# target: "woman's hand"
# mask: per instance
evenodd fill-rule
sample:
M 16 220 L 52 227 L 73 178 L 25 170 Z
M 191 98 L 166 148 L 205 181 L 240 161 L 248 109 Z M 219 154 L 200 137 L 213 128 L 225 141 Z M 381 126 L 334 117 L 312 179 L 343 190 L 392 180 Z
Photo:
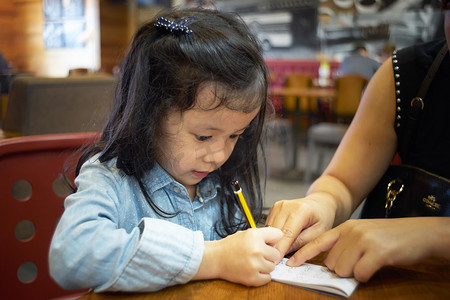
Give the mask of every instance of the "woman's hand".
M 281 260 L 280 252 L 273 246 L 281 237 L 282 233 L 279 229 L 273 228 L 257 228 L 238 232 L 218 241 L 205 242 L 205 251 L 201 265 L 194 279 L 203 279 L 220 278 L 232 282 L 240 283 L 249 286 L 259 286 L 267 283 L 271 281 L 270 273 L 274 270 L 277 262 Z
M 266 220 L 267 225 L 281 229 L 283 233 L 283 237 L 278 242 L 275 246 L 281 253 L 281 259 L 285 254 L 296 250 L 315 238 L 319 235 L 332 227 L 335 219 L 335 206 L 331 200 L 327 201 L 330 197 L 329 195 L 319 193 L 310 195 L 305 198 L 290 200 L 277 201 L 272 208 Z
M 303 247 L 289 259 L 288 265 L 297 266 L 314 257 L 319 253 L 330 250 L 324 262 L 328 268 L 335 271 L 339 276 L 346 277 L 354 276 L 360 282 L 367 282 L 375 272 L 384 266 L 393 265 L 406 265 L 414 263 L 431 256 L 450 257 L 448 251 L 450 236 L 449 230 L 450 218 L 440 217 L 423 217 L 419 218 L 377 219 L 366 219 L 350 220 L 324 233 L 314 240 Z

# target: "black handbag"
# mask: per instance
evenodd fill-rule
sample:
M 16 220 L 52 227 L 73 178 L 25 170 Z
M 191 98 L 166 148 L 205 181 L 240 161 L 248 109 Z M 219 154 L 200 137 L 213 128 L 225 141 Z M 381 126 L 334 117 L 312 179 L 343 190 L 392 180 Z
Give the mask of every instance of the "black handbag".
M 387 217 L 391 218 L 404 217 L 427 216 L 450 216 L 450 180 L 410 165 L 391 165 L 367 198 L 361 213 L 361 218 L 378 218 Z
M 361 218 L 390 218 L 424 216 L 450 216 L 450 180 L 422 169 L 406 164 L 400 165 L 391 165 L 366 199 L 360 215 Z M 436 71 L 448 50 L 446 42 L 436 57 L 419 90 L 418 95 L 411 100 L 411 108 L 407 116 L 406 129 L 399 142 L 399 148 L 405 149 L 409 146 L 409 142 L 414 131 L 414 126 L 420 116 L 424 104 L 423 99 Z

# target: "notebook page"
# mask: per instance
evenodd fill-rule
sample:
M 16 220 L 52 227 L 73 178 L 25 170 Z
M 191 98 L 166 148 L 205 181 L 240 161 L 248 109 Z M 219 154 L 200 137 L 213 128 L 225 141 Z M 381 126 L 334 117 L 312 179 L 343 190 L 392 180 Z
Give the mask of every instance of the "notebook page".
M 322 266 L 306 263 L 298 267 L 291 267 L 284 265 L 288 259 L 284 258 L 271 273 L 272 280 L 288 284 L 326 292 L 346 297 L 349 297 L 357 287 L 358 283 L 354 278 L 341 278 L 327 268 Z

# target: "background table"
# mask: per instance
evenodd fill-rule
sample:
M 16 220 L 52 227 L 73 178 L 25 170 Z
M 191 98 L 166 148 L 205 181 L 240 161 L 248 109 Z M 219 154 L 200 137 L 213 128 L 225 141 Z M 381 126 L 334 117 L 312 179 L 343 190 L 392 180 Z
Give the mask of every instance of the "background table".
M 302 88 L 288 87 L 290 88 L 284 87 L 274 87 L 269 89 L 269 95 L 276 96 L 290 96 L 299 97 L 306 96 L 304 97 L 327 98 L 335 98 L 337 94 L 335 88 L 329 87 L 324 87 L 326 88 L 320 87 Z
M 406 267 L 387 267 L 382 269 L 374 275 L 368 283 L 361 283 L 349 299 L 354 300 L 381 299 L 385 300 L 389 299 L 422 300 L 441 300 L 450 299 L 450 261 L 429 260 L 422 263 Z M 242 299 L 260 300 L 265 299 L 298 299 L 319 300 L 323 299 L 336 300 L 338 297 L 325 294 L 276 282 L 271 282 L 266 285 L 257 288 L 247 287 L 220 280 L 194 281 L 184 285 L 175 286 L 153 293 L 131 293 L 101 294 L 89 293 L 80 298 L 84 300 L 106 300 L 129 299 L 137 300 L 152 299 L 205 299 L 210 300 L 223 299 L 227 300 Z M 310 262 L 319 264 L 323 259 L 323 255 Z

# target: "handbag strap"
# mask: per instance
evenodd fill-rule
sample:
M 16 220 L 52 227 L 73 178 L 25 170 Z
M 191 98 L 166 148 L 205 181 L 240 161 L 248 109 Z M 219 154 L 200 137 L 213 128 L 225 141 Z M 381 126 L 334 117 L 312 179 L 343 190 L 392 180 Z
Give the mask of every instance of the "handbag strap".
M 448 46 L 446 42 L 444 44 L 436 56 L 425 77 L 422 82 L 417 94 L 410 102 L 411 108 L 408 112 L 403 133 L 403 137 L 399 145 L 399 152 L 407 156 L 402 158 L 402 160 L 405 164 L 408 160 L 409 155 L 407 150 L 409 146 L 414 130 L 416 124 L 424 107 L 424 99 L 430 85 L 441 63 L 448 51 Z

